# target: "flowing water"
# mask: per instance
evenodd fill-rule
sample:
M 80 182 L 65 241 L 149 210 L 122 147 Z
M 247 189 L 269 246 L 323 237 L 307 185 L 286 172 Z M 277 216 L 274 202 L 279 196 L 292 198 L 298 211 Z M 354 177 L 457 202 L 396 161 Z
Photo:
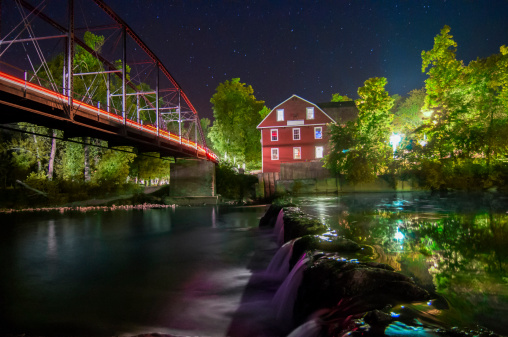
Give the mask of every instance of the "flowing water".
M 503 335 L 508 335 L 508 325 L 505 319 L 508 315 L 508 196 L 493 194 L 457 195 L 432 195 L 428 193 L 372 193 L 342 195 L 338 197 L 301 197 L 292 199 L 304 211 L 321 219 L 340 235 L 364 245 L 364 250 L 372 252 L 370 258 L 390 265 L 399 271 L 411 277 L 418 283 L 435 294 L 438 300 L 410 305 L 394 307 L 392 315 L 408 315 L 427 323 L 450 328 L 454 326 L 476 328 L 477 324 Z M 402 326 L 387 329 L 387 335 L 407 335 L 413 327 L 409 327 L 406 332 Z
M 99 336 L 130 335 L 153 332 L 189 336 L 249 336 L 243 329 L 256 331 L 250 327 L 267 309 L 256 305 L 269 302 L 274 290 L 267 291 L 266 296 L 246 298 L 254 271 L 266 268 L 277 247 L 271 234 L 258 229 L 259 218 L 264 214 L 266 206 L 253 207 L 189 207 L 135 211 L 88 212 L 0 214 L 0 334 L 21 334 L 49 336 Z
M 291 273 L 286 266 L 293 245 L 287 244 L 279 250 L 281 227 L 280 219 L 276 229 L 258 229 L 258 222 L 267 207 L 193 207 L 123 211 L 0 214 L 0 334 L 27 334 L 33 336 L 96 336 L 131 335 L 156 332 L 184 336 L 274 337 L 288 335 L 295 290 L 305 264 L 303 259 Z M 375 194 L 352 194 L 336 197 L 302 197 L 292 199 L 305 211 L 321 219 L 340 234 L 363 245 L 365 258 L 389 264 L 435 294 L 436 301 L 393 307 L 392 316 L 401 316 L 444 327 L 474 327 L 478 324 L 508 336 L 508 325 L 504 319 L 508 314 L 508 198 L 501 195 L 433 196 L 428 193 Z M 384 331 L 387 336 L 433 335 L 424 329 L 395 322 Z M 312 321 L 295 332 L 296 336 L 317 336 L 318 327 Z

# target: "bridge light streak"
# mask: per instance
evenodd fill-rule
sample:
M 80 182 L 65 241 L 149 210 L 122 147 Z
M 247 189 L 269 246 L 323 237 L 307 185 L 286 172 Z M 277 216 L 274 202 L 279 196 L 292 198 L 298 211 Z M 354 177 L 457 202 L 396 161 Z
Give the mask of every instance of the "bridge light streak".
M 61 94 L 16 77 L 0 72 L 0 79 L 20 87 L 21 91 L 26 92 L 27 89 L 51 98 L 60 100 L 62 104 L 66 104 L 68 97 Z M 164 130 L 160 130 L 158 137 L 166 139 L 170 141 L 184 146 L 193 150 L 197 150 L 198 153 L 205 155 L 206 159 L 218 162 L 218 156 L 214 153 L 203 147 L 197 143 L 183 137 L 178 136 Z M 106 117 L 111 118 L 120 124 L 124 124 L 124 119 L 122 116 L 103 110 L 99 108 L 75 99 L 71 99 L 74 105 L 81 108 Z M 157 129 L 150 125 L 143 125 L 131 119 L 126 119 L 126 126 L 131 127 L 157 136 Z

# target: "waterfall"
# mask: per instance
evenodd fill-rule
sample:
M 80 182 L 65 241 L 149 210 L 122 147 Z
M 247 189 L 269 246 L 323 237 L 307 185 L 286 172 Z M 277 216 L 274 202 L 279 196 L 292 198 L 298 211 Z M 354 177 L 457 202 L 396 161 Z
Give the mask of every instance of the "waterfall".
M 286 337 L 317 337 L 321 336 L 322 325 L 316 320 L 318 319 L 311 319 L 294 330 Z
M 277 217 L 274 229 L 274 234 L 276 235 L 279 246 L 282 246 L 284 242 L 284 226 L 283 215 L 284 217 L 283 209 L 281 209 Z
M 293 250 L 293 246 L 295 239 L 286 243 L 280 247 L 272 259 L 266 270 L 266 274 L 267 274 L 277 280 L 281 281 L 288 275 L 289 271 L 289 261 L 292 255 Z
M 303 277 L 303 272 L 307 266 L 306 264 L 309 260 L 304 253 L 299 261 L 293 268 L 282 284 L 280 286 L 272 300 L 272 305 L 275 311 L 275 317 L 279 322 L 288 326 L 292 325 L 294 303 L 297 295 L 297 292 Z

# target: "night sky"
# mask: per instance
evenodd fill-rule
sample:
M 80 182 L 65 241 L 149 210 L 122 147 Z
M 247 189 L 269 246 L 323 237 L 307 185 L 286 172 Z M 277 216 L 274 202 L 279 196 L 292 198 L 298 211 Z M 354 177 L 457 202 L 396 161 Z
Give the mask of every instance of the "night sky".
M 451 33 L 458 44 L 457 57 L 466 63 L 478 57 L 485 57 L 498 52 L 501 45 L 508 44 L 508 0 L 398 1 L 387 0 L 357 1 L 253 1 L 232 0 L 228 1 L 103 0 L 125 20 L 162 61 L 185 91 L 201 117 L 212 117 L 212 109 L 210 99 L 219 83 L 237 77 L 244 83 L 252 85 L 256 98 L 265 101 L 268 107 L 272 108 L 294 94 L 316 103 L 330 101 L 332 94 L 338 92 L 357 99 L 357 90 L 367 78 L 383 76 L 388 80 L 387 90 L 392 94 L 406 95 L 411 90 L 423 87 L 426 75 L 421 73 L 421 52 L 432 48 L 434 38 L 445 24 L 451 26 Z

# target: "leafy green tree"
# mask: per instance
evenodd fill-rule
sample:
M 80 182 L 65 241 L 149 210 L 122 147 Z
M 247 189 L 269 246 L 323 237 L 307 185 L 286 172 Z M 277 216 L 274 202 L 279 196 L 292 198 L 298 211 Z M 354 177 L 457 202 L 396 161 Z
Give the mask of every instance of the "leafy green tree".
M 159 178 L 159 185 L 163 179 L 169 179 L 170 175 L 170 164 L 169 160 L 156 157 L 160 156 L 156 153 L 148 153 L 149 156 L 136 156 L 132 163 L 131 168 L 131 175 L 137 176 L 138 179 L 146 181 L 144 183 L 151 181 L 152 179 Z
M 423 119 L 426 117 L 422 108 L 424 104 L 424 100 L 426 95 L 425 89 L 416 89 L 411 91 L 408 96 L 404 98 L 397 95 L 391 96 L 394 100 L 394 106 L 392 109 L 394 115 L 393 124 L 393 131 L 399 133 L 408 134 L 423 124 Z
M 424 130 L 430 139 L 429 148 L 434 149 L 440 158 L 447 156 L 454 156 L 454 151 L 457 147 L 453 137 L 455 133 L 454 126 L 458 122 L 457 113 L 463 110 L 463 105 L 461 99 L 461 94 L 464 88 L 461 87 L 461 77 L 464 71 L 464 64 L 456 59 L 456 51 L 457 43 L 453 40 L 453 36 L 449 34 L 450 30 L 450 26 L 444 26 L 439 35 L 434 38 L 434 47 L 429 51 L 422 51 L 422 72 L 427 71 L 428 78 L 425 82 L 426 94 L 424 108 L 426 110 L 433 110 L 432 119 Z
M 200 118 L 201 130 L 202 128 L 204 138 L 205 138 L 207 145 L 207 147 L 213 150 L 213 146 L 212 141 L 209 134 L 210 133 L 211 121 L 209 118 Z
M 393 117 L 389 110 L 393 104 L 393 100 L 384 88 L 387 82 L 386 78 L 372 78 L 365 81 L 364 86 L 358 89 L 359 99 L 355 102 L 359 110 L 359 114 L 356 120 L 348 122 L 345 126 L 331 125 L 331 152 L 325 159 L 325 165 L 334 172 L 345 175 L 346 179 L 354 183 L 366 182 L 374 179 L 378 173 L 385 169 L 391 157 L 391 149 L 388 143 L 391 128 L 390 124 Z
M 70 142 L 65 142 L 64 148 L 62 151 L 60 164 L 58 168 L 60 175 L 63 179 L 75 181 L 84 181 L 84 152 L 83 145 L 78 143 Z
M 333 96 L 332 97 L 331 102 L 342 102 L 351 101 L 353 100 L 345 95 L 340 95 L 339 93 L 335 93 L 331 95 Z
M 134 153 L 129 153 L 112 149 L 105 151 L 96 169 L 96 173 L 92 176 L 92 180 L 104 184 L 123 184 L 127 182 L 130 170 L 130 165 L 136 156 Z M 129 150 L 132 148 L 124 147 L 120 147 L 121 150 Z
M 462 61 L 457 60 L 455 55 L 457 45 L 450 34 L 450 27 L 445 26 L 434 40 L 434 46 L 432 50 L 422 52 L 422 71 L 430 75 L 426 81 L 426 95 L 424 109 L 433 110 L 432 117 L 420 130 L 429 136 L 427 159 L 440 160 L 440 164 L 448 166 L 448 170 L 464 171 L 463 166 L 484 165 L 483 173 L 476 175 L 491 177 L 491 161 L 501 159 L 506 156 L 508 149 L 503 135 L 508 131 L 507 106 L 506 95 L 508 84 L 506 72 L 507 68 L 507 56 L 508 50 L 504 46 L 500 48 L 501 53 L 493 55 L 483 59 L 477 59 L 464 66 Z M 488 177 L 484 182 L 487 188 L 492 182 Z
M 237 162 L 243 162 L 249 164 L 259 163 L 261 155 L 260 136 L 259 131 L 255 128 L 261 121 L 261 114 L 266 111 L 263 101 L 256 100 L 253 88 L 249 85 L 240 82 L 240 78 L 235 78 L 230 81 L 226 80 L 224 83 L 220 83 L 210 101 L 213 105 L 213 109 L 215 121 L 210 130 L 209 136 L 212 141 L 214 149 L 223 155 L 227 155 L 228 158 L 235 158 Z

